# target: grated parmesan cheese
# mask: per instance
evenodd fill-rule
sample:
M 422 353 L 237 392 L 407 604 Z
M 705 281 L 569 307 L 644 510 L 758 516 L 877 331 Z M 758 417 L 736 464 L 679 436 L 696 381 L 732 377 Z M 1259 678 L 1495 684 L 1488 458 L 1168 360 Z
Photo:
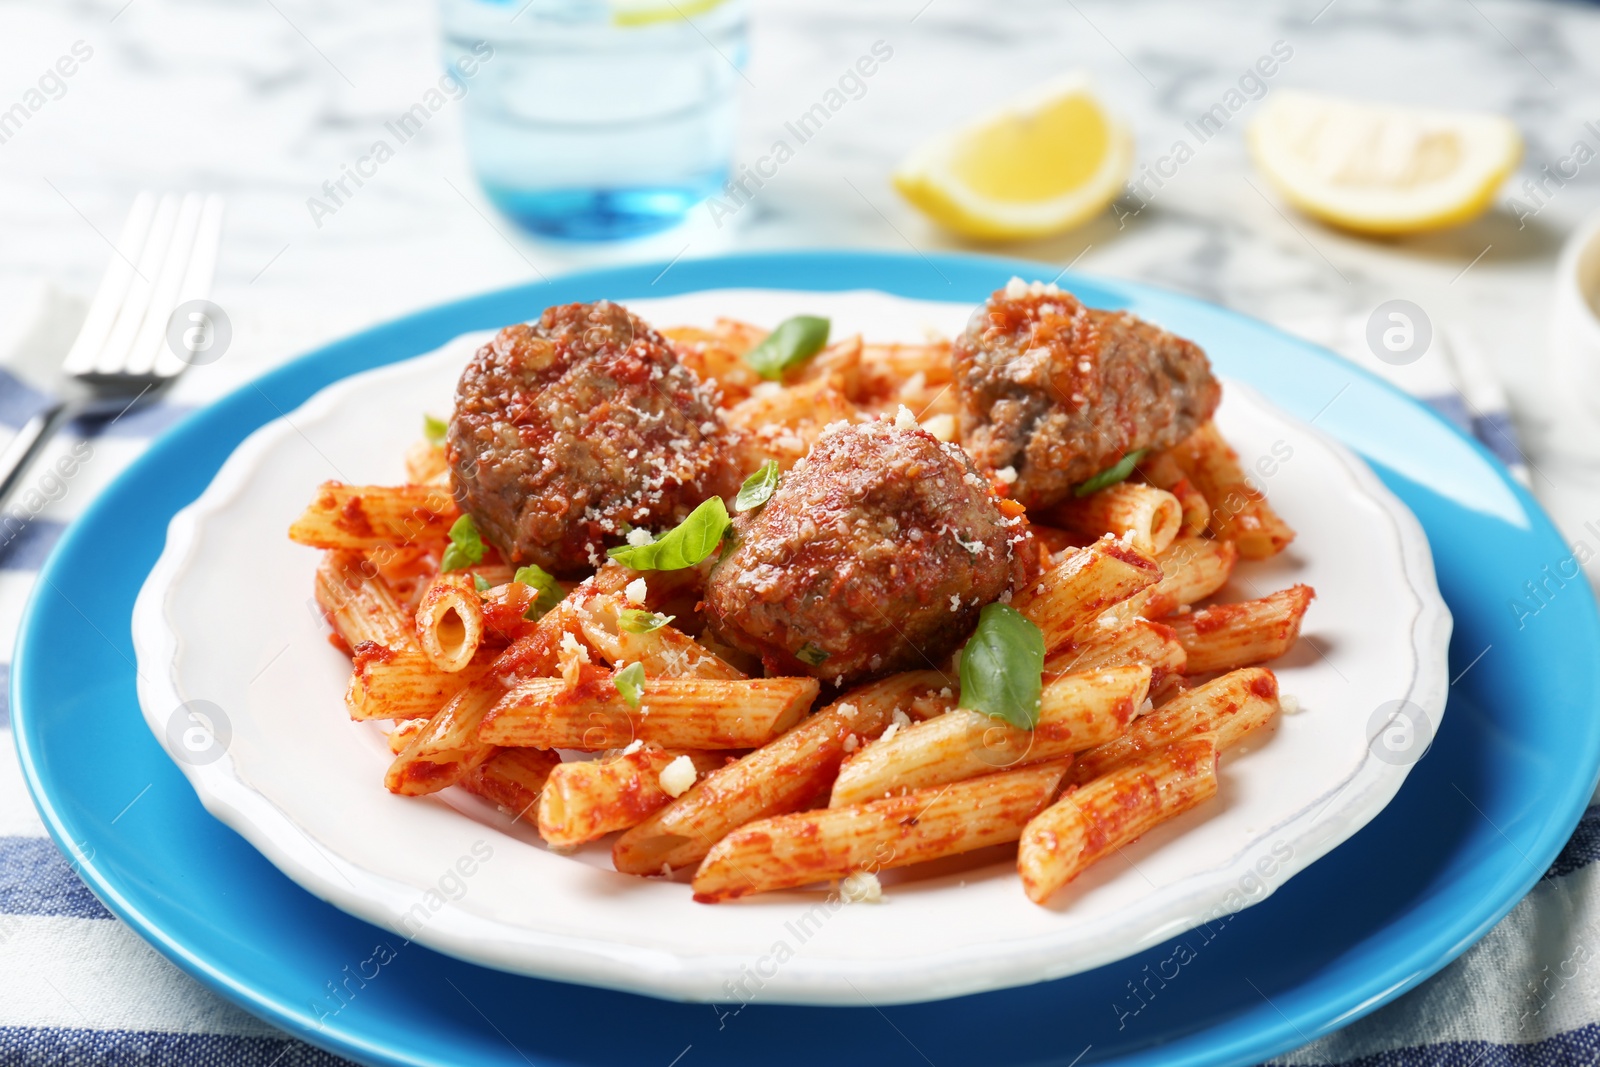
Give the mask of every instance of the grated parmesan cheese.
M 841 896 L 849 903 L 881 903 L 883 898 L 882 886 L 876 875 L 867 871 L 856 871 L 847 876 L 840 885 Z
M 1285 693 L 1280 693 L 1279 698 L 1280 709 L 1284 714 L 1289 715 L 1297 714 L 1304 710 L 1299 700 L 1296 696 Z
M 914 415 L 905 405 L 900 405 L 895 418 L 895 428 L 904 431 L 914 430 L 918 428 L 918 424 Z
M 644 605 L 648 592 L 646 580 L 640 576 L 627 584 L 624 591 L 624 595 L 629 602 L 636 605 Z
M 629 545 L 636 546 L 640 546 L 652 543 L 654 539 L 648 531 L 642 528 L 636 527 L 628 532 L 626 540 Z
M 995 472 L 997 478 L 1003 483 L 1008 485 L 1013 484 L 1017 481 L 1018 475 L 1014 466 L 1007 466 Z
M 693 762 L 688 755 L 680 755 L 669 763 L 659 774 L 659 784 L 663 791 L 673 798 L 679 797 L 694 784 L 697 776 Z
M 943 413 L 932 416 L 922 424 L 922 428 L 941 442 L 952 442 L 956 440 L 957 433 L 955 417 L 948 413 Z

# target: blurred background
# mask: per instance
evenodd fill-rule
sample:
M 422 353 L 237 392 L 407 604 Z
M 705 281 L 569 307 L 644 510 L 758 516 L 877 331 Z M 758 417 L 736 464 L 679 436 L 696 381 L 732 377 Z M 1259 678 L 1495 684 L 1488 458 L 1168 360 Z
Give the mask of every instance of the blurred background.
M 426 306 L 587 266 L 691 259 L 734 251 L 802 247 L 879 248 L 924 256 L 960 249 L 1040 260 L 1043 279 L 1065 268 L 1149 282 L 1247 313 L 1324 344 L 1425 397 L 1518 469 L 1575 543 L 1599 544 L 1600 452 L 1600 252 L 1585 256 L 1585 223 L 1600 207 L 1600 9 L 1578 4 L 1460 0 L 1397 4 L 1339 0 L 1280 3 L 1077 0 L 823 2 L 364 0 L 77 0 L 0 4 L 0 368 L 59 357 L 76 333 L 140 191 L 219 193 L 226 203 L 210 297 L 230 322 L 227 350 L 178 378 L 151 424 L 98 440 L 85 496 L 114 476 L 162 424 L 273 366 L 342 335 Z M 124 931 L 123 956 L 85 958 L 97 1026 L 123 1025 L 100 1005 L 127 1002 L 138 1026 L 269 1032 L 190 983 Z M 45 501 L 0 541 L 0 585 L 22 588 L 77 503 Z M 43 835 L 18 781 L 0 777 L 0 836 Z M 88 1025 L 41 990 L 27 1018 Z M 0 373 L 0 421 L 36 385 Z M 12 647 L 17 612 L 0 613 L 0 650 Z

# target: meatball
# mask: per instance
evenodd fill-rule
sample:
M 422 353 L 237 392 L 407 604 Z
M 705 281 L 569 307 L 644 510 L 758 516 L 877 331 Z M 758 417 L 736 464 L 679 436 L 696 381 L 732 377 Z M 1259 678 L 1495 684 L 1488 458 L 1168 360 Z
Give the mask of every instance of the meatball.
M 937 665 L 974 627 L 979 609 L 999 596 L 1008 585 L 1013 520 L 1004 517 L 987 483 L 958 446 L 939 442 L 902 411 L 901 418 L 859 424 L 835 423 L 823 432 L 808 455 L 788 472 L 764 507 L 734 519 L 733 545 L 710 571 L 704 599 L 710 623 L 725 642 L 760 656 L 770 673 L 809 674 L 844 684 L 872 674 Z
M 653 527 L 673 526 L 709 496 L 730 494 L 738 487 L 728 434 L 711 391 L 693 372 L 682 366 L 661 334 L 617 304 L 603 301 L 547 308 L 537 322 L 508 326 L 477 352 L 460 377 L 446 445 L 454 493 L 462 509 L 472 515 L 483 537 L 513 563 L 534 563 L 556 574 L 570 574 L 599 565 L 606 542 L 620 542 L 625 524 Z
M 1221 395 L 1204 352 L 1194 344 L 1125 312 L 1090 309 L 1056 286 L 1014 280 L 976 311 L 952 349 L 962 442 L 983 470 L 1014 472 L 1013 496 L 1028 507 L 1045 507 L 1067 496 L 1073 487 L 1111 466 L 1131 450 L 1170 448 L 1212 416 Z

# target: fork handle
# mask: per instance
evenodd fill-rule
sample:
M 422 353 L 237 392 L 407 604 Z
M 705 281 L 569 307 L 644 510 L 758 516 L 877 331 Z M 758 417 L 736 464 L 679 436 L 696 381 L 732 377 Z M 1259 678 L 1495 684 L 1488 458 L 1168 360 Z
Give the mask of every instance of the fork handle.
M 75 414 L 77 405 L 65 401 L 57 400 L 31 417 L 0 455 L 0 509 L 4 508 L 10 498 L 20 486 L 34 461 L 59 428 Z

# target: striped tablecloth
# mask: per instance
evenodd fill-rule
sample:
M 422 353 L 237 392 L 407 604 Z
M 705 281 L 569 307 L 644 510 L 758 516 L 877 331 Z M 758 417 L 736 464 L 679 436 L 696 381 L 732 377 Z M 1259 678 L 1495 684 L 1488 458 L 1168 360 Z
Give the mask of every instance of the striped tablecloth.
M 112 1064 L 296 1067 L 344 1062 L 287 1036 L 208 992 L 134 935 L 91 894 L 48 838 L 23 785 L 13 745 L 0 745 L 0 1065 Z M 1536 887 L 1485 939 L 1417 990 L 1346 1028 L 1276 1061 L 1286 1064 L 1436 1065 L 1460 1066 L 1594 1064 L 1600 1056 L 1600 982 L 1593 978 L 1600 946 L 1600 887 L 1594 886 L 1600 849 L 1600 808 L 1591 808 L 1559 859 Z M 30 479 L 27 491 L 0 520 L 0 678 L 6 680 L 20 614 L 40 566 L 72 518 L 160 432 L 191 409 L 189 404 L 155 403 L 68 428 Z M 1365 323 L 1284 323 L 1384 374 L 1431 405 L 1517 469 L 1522 462 L 1502 393 L 1463 338 L 1442 333 L 1431 356 L 1399 368 L 1377 363 L 1364 349 Z M 0 352 L 0 442 L 14 432 L 45 398 L 8 371 Z M 9 733 L 8 686 L 0 684 L 0 730 Z

